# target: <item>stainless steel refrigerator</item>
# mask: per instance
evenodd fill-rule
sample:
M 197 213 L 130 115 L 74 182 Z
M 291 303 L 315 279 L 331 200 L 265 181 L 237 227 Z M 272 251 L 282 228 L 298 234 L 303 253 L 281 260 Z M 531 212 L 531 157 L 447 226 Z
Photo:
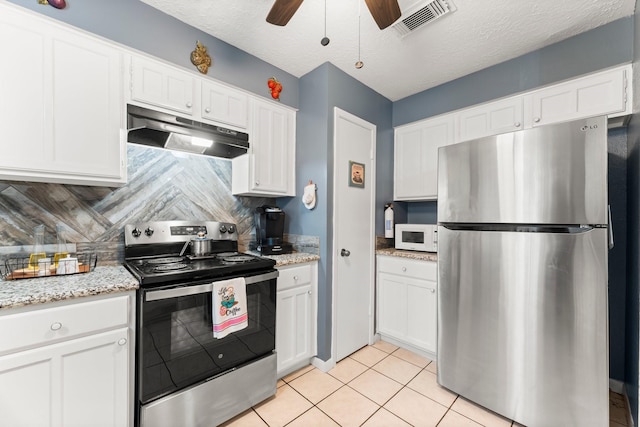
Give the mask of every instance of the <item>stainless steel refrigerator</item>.
M 607 120 L 600 117 L 494 136 L 444 147 L 439 150 L 438 177 L 438 383 L 466 398 L 527 426 L 607 426 L 609 422 L 608 383 L 608 330 L 607 259 L 610 240 L 607 195 Z

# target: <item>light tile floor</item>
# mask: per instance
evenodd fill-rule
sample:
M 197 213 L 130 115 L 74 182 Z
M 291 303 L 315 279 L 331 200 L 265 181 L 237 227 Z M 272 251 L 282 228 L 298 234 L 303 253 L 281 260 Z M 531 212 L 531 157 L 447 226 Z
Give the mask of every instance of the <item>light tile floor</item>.
M 334 369 L 325 373 L 310 365 L 279 380 L 276 395 L 222 425 L 226 427 L 266 427 L 289 426 L 312 427 L 358 426 L 371 427 L 419 426 L 460 427 L 523 427 L 518 424 L 471 402 L 439 386 L 436 380 L 436 363 L 413 353 L 380 340 L 372 346 L 365 347 L 339 362 Z M 623 396 L 610 391 L 610 427 L 627 427 L 627 410 Z

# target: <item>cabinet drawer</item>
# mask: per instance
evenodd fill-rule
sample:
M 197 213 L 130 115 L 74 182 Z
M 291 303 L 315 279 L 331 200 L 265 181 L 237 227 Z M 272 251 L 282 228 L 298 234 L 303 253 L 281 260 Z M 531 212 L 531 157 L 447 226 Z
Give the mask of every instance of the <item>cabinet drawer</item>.
M 377 268 L 379 272 L 385 272 L 405 277 L 413 277 L 427 280 L 436 281 L 437 279 L 437 263 L 432 261 L 427 261 L 413 260 L 399 257 L 379 256 L 377 260 Z
M 50 308 L 46 308 L 15 314 L 0 317 L 0 328 L 3 332 L 3 340 L 0 340 L 0 354 L 10 351 L 40 344 L 44 344 L 85 334 L 126 325 L 128 324 L 128 296 L 117 297 Z
M 279 275 L 277 289 L 280 290 L 311 283 L 312 277 L 310 265 L 305 265 L 293 267 L 279 268 Z

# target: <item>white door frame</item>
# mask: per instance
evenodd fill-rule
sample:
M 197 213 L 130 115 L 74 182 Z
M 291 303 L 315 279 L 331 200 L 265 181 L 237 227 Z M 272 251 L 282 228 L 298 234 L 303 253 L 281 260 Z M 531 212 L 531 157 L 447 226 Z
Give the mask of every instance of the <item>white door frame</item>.
M 340 256 L 338 246 L 337 248 L 338 223 L 336 215 L 336 201 L 340 185 L 345 183 L 338 183 L 336 177 L 337 166 L 342 159 L 337 159 L 337 123 L 339 118 L 345 118 L 356 123 L 360 123 L 366 128 L 372 124 L 337 107 L 334 107 L 333 144 L 333 162 L 334 166 L 333 179 L 333 205 L 332 220 L 334 226 L 332 236 L 332 304 L 331 308 L 332 312 L 332 351 L 331 349 L 332 361 L 331 366 L 335 366 L 337 359 L 337 312 L 336 308 L 339 303 L 336 298 L 337 269 L 338 261 Z M 375 190 L 376 172 L 375 168 L 376 152 L 376 138 L 377 132 L 374 132 L 371 144 L 371 165 L 370 170 L 367 174 L 367 184 L 372 186 L 372 194 L 370 210 L 370 228 L 369 232 L 372 237 L 374 245 L 370 248 L 369 259 L 369 265 L 371 281 L 370 285 L 369 318 L 369 344 L 373 344 L 375 338 L 374 321 L 375 305 L 374 307 L 375 295 L 375 210 L 376 194 Z

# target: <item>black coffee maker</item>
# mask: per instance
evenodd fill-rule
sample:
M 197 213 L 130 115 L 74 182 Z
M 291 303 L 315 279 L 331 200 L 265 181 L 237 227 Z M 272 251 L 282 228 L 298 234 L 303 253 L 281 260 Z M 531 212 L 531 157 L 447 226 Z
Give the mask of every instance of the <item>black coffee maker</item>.
M 256 209 L 255 213 L 256 243 L 256 248 L 261 254 L 266 255 L 288 254 L 292 252 L 292 248 L 291 244 L 284 242 L 283 237 L 284 232 L 285 214 L 279 207 L 273 206 L 268 206 L 264 205 Z

